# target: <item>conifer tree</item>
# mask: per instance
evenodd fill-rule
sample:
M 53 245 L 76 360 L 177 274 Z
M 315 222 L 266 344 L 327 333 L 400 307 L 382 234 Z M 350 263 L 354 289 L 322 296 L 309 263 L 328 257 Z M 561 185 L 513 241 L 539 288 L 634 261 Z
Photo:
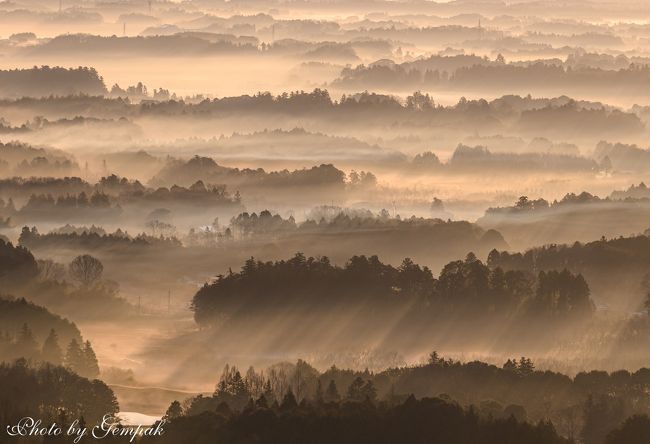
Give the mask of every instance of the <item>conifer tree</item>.
M 22 327 L 17 340 L 16 345 L 20 354 L 26 358 L 34 358 L 38 353 L 38 345 L 35 340 L 32 332 L 28 325 L 25 322 Z
M 322 385 L 320 379 L 319 379 L 317 383 L 317 386 L 315 396 L 315 400 L 320 403 L 321 402 L 323 402 L 324 398 L 323 390 L 322 389 Z
M 47 362 L 57 365 L 61 365 L 63 360 L 63 353 L 59 345 L 58 336 L 55 330 L 51 329 L 49 334 L 44 343 L 42 349 L 42 359 Z
M 72 339 L 69 344 L 67 348 L 64 360 L 64 364 L 67 368 L 76 373 L 81 375 L 83 371 L 84 364 L 83 353 L 76 339 Z
M 85 372 L 81 375 L 91 379 L 95 379 L 100 375 L 99 366 L 97 358 L 95 353 L 91 345 L 90 341 L 86 341 L 84 346 L 83 353 L 83 372 Z
M 328 402 L 336 402 L 340 401 L 340 395 L 337 388 L 336 384 L 334 380 L 330 380 L 330 382 L 326 390 L 325 397 L 325 401 Z

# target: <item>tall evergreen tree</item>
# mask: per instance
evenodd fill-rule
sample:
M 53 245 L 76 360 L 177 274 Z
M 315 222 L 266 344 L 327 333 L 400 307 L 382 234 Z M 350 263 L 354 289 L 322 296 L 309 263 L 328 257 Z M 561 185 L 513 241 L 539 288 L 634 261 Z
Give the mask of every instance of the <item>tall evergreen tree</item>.
M 323 390 L 322 389 L 322 385 L 320 379 L 317 382 L 317 386 L 316 390 L 315 397 L 316 402 L 323 402 L 324 398 Z
M 340 395 L 337 388 L 336 384 L 334 380 L 330 380 L 330 381 L 327 388 L 325 393 L 324 400 L 327 402 L 339 402 L 340 400 Z
M 53 364 L 57 365 L 61 365 L 63 360 L 63 353 L 59 345 L 58 336 L 55 330 L 51 329 L 49 334 L 44 343 L 42 349 L 42 359 Z
M 97 358 L 95 353 L 91 345 L 90 341 L 86 341 L 84 346 L 83 353 L 83 359 L 84 367 L 82 376 L 84 376 L 90 379 L 95 379 L 100 375 L 99 366 Z
M 347 398 L 352 401 L 356 401 L 359 402 L 364 400 L 365 398 L 363 391 L 364 381 L 361 377 L 356 377 L 350 385 L 347 392 Z
M 25 323 L 22 327 L 17 340 L 16 345 L 18 350 L 20 354 L 26 358 L 33 358 L 37 356 L 38 352 L 38 345 L 35 340 L 32 332 L 29 326 Z
M 82 350 L 78 342 L 74 339 L 72 339 L 69 344 L 67 348 L 64 360 L 64 365 L 68 368 L 76 373 L 81 375 L 84 369 L 84 358 Z

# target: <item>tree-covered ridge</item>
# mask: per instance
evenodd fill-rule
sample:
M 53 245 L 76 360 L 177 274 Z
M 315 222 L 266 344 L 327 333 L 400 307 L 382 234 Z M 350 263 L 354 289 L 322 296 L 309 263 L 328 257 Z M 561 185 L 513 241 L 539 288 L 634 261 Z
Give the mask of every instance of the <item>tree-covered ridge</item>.
M 485 316 L 495 312 L 501 313 L 552 314 L 589 314 L 593 310 L 588 287 L 582 276 L 567 272 L 540 274 L 537 278 L 521 271 L 504 271 L 500 268 L 491 269 L 470 253 L 465 261 L 455 261 L 446 265 L 436 280 L 428 267 L 421 267 L 406 258 L 399 267 L 383 264 L 377 256 L 354 256 L 343 266 L 332 265 L 327 257 L 309 258 L 298 252 L 292 259 L 273 262 L 257 261 L 253 258 L 247 260 L 240 272 L 217 276 L 215 282 L 204 285 L 194 297 L 192 305 L 197 323 L 208 324 L 221 317 L 241 316 L 258 311 L 276 313 L 288 310 L 328 310 L 366 305 L 372 308 L 369 313 L 389 311 L 399 308 L 411 307 L 412 315 L 426 313 L 437 316 L 443 313 L 461 313 Z
M 3 335 L 3 340 L 6 336 L 20 337 L 23 332 L 23 327 L 27 325 L 34 341 L 40 343 L 45 342 L 49 335 L 51 330 L 55 330 L 59 338 L 61 344 L 67 344 L 73 339 L 81 342 L 81 333 L 74 323 L 57 315 L 52 313 L 45 308 L 29 302 L 22 298 L 18 299 L 0 296 L 0 331 Z M 24 354 L 20 356 L 29 356 Z
M 516 270 L 534 272 L 566 268 L 575 273 L 594 274 L 602 273 L 607 269 L 609 276 L 622 271 L 638 274 L 636 285 L 641 281 L 641 277 L 650 262 L 650 237 L 642 235 L 627 237 L 620 237 L 612 239 L 602 239 L 586 243 L 576 242 L 572 244 L 553 244 L 529 249 L 523 252 L 491 251 L 486 262 L 491 268 L 500 267 L 506 270 Z
M 62 175 L 80 174 L 80 170 L 78 165 L 73 156 L 69 155 L 62 151 L 37 147 L 21 142 L 13 141 L 6 143 L 0 143 L 0 174 L 7 176 L 11 175 L 27 177 L 37 176 Z M 0 132 L 3 132 L 4 128 L 3 122 L 0 119 Z

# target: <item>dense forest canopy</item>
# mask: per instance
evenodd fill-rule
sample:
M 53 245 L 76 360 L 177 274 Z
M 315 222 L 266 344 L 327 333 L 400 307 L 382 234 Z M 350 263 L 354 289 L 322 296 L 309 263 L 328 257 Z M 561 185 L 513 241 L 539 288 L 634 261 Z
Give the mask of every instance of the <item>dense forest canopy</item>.
M 315 258 L 298 253 L 292 259 L 273 262 L 256 261 L 252 258 L 245 262 L 240 272 L 218 276 L 214 283 L 206 285 L 195 294 L 192 306 L 198 323 L 207 323 L 222 316 L 229 318 L 239 314 L 260 311 L 271 313 L 289 310 L 330 310 L 336 308 L 366 306 L 374 311 L 393 310 L 415 305 L 414 311 L 420 314 L 425 311 L 435 317 L 443 313 L 484 314 L 494 312 L 516 312 L 522 309 L 532 315 L 544 313 L 586 315 L 593 310 L 587 284 L 581 275 L 572 275 L 569 271 L 541 273 L 537 279 L 519 271 L 504 272 L 501 268 L 490 269 L 470 253 L 464 261 L 451 262 L 445 266 L 437 280 L 427 267 L 421 267 L 406 258 L 398 268 L 384 264 L 377 257 L 354 256 L 342 267 L 332 265 L 327 257 Z

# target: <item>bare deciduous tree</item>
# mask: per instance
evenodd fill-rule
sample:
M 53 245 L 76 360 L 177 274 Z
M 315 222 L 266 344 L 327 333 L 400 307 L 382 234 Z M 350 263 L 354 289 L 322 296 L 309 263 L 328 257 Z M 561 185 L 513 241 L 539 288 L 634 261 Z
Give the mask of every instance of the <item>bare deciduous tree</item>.
M 65 278 L 66 272 L 64 265 L 53 261 L 49 259 L 39 260 L 38 259 L 37 263 L 39 274 L 40 279 L 44 281 L 61 281 Z
M 77 256 L 70 264 L 69 271 L 70 276 L 84 287 L 87 288 L 96 282 L 101 278 L 103 271 L 103 264 L 97 259 L 89 255 Z

